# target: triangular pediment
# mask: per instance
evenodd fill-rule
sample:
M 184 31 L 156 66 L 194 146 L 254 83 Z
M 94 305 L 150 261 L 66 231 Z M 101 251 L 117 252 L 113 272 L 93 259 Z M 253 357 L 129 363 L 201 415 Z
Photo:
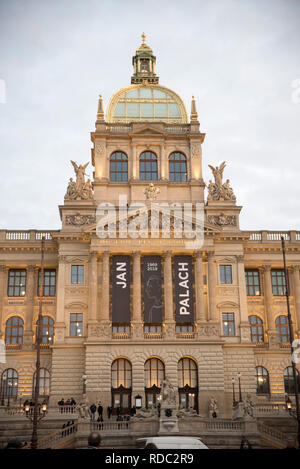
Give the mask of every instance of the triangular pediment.
M 122 221 L 127 220 L 127 224 L 138 215 L 135 213 L 130 213 L 120 216 L 116 215 L 116 233 L 119 233 L 119 226 Z M 204 221 L 204 231 L 206 235 L 213 234 L 221 232 L 221 228 L 211 224 Z M 170 213 L 170 228 L 171 238 L 175 231 L 177 226 L 177 221 L 181 220 L 176 214 Z M 97 222 L 96 224 L 92 224 L 83 228 L 82 231 L 87 234 L 96 234 Z M 147 206 L 145 211 L 147 215 L 148 219 L 148 226 L 150 232 L 151 220 L 151 206 Z M 187 220 L 191 223 L 192 228 L 194 231 L 199 223 L 194 216 L 190 218 L 189 220 L 187 216 Z M 159 229 L 160 233 L 163 229 L 162 222 L 162 216 L 159 221 Z M 106 221 L 103 226 L 107 228 L 110 222 Z M 161 216 L 164 212 L 164 209 L 160 206 L 160 212 Z
M 151 135 L 155 134 L 159 135 L 163 135 L 165 134 L 164 130 L 158 128 L 152 125 L 146 124 L 130 132 L 130 135 L 142 135 L 151 134 Z

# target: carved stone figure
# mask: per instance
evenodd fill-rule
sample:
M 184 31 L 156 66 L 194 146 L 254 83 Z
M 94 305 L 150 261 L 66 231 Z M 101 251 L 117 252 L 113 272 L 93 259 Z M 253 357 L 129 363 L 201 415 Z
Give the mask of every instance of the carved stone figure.
M 212 418 L 216 413 L 217 415 L 218 408 L 217 404 L 217 400 L 213 397 L 211 397 L 209 403 L 209 416 Z
M 199 414 L 196 413 L 198 412 L 194 409 L 190 407 L 191 408 L 183 408 L 178 411 L 177 416 L 179 418 L 188 418 L 193 417 L 201 418 Z
M 226 163 L 222 162 L 220 166 L 215 167 L 208 165 L 212 171 L 215 181 L 214 183 L 210 180 L 207 186 L 208 190 L 208 200 L 230 200 L 235 201 L 236 199 L 233 192 L 232 188 L 230 186 L 230 182 L 228 178 L 223 185 L 222 179 L 223 181 L 223 174 Z
M 171 408 L 176 406 L 176 396 L 174 387 L 171 383 L 168 378 L 166 378 L 162 381 L 161 386 L 161 388 L 162 404 L 161 403 L 162 408 L 170 407 Z
M 243 409 L 244 417 L 254 417 L 254 405 L 251 399 L 251 395 L 249 394 L 247 394 L 246 398 L 243 404 Z
M 138 409 L 132 420 L 138 420 L 142 419 L 155 420 L 157 417 L 156 410 L 152 407 L 148 409 L 144 408 Z
M 93 192 L 92 185 L 90 179 L 85 182 L 85 170 L 88 164 L 82 165 L 80 163 L 79 167 L 75 162 L 71 160 L 76 176 L 76 182 L 74 182 L 72 178 L 70 178 L 67 190 L 65 197 L 66 200 L 74 200 L 83 199 L 85 200 L 93 198 Z
M 87 403 L 81 402 L 76 406 L 76 410 L 77 410 L 81 419 L 87 419 L 89 416 L 88 408 L 86 404 Z
M 148 187 L 144 189 L 144 193 L 147 199 L 150 200 L 156 200 L 157 196 L 160 192 L 160 189 L 156 187 L 155 187 L 153 183 L 150 183 Z

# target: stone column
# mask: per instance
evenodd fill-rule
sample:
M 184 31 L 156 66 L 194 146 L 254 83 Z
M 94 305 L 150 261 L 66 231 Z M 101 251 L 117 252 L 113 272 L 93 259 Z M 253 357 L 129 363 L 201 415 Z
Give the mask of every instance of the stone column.
M 3 313 L 3 307 L 4 297 L 7 296 L 7 286 L 8 268 L 4 265 L 0 265 L 0 313 L 2 313 L 0 316 L 0 339 L 4 339 L 5 326 L 4 322 Z M 2 327 L 3 324 L 3 329 Z
M 24 346 L 32 347 L 33 332 L 34 302 L 34 297 L 38 295 L 36 289 L 37 285 L 37 282 L 35 282 L 35 278 L 38 278 L 39 269 L 35 269 L 35 265 L 28 265 L 27 269 L 26 288 L 26 298 L 27 300 L 25 317 L 24 340 Z
M 195 273 L 195 277 L 196 309 L 196 315 L 195 322 L 205 322 L 204 296 L 203 275 L 203 268 L 202 251 L 196 251 Z
M 248 307 L 246 290 L 246 286 L 244 264 L 244 257 L 244 255 L 237 256 L 237 271 L 239 291 L 240 318 L 240 326 L 241 342 L 250 342 L 251 340 L 250 327 L 248 319 Z
M 293 277 L 294 295 L 294 299 L 296 323 L 296 328 L 298 335 L 298 339 L 300 336 L 300 281 L 299 270 L 300 266 L 298 265 L 294 265 L 293 268 Z
M 59 260 L 57 280 L 57 293 L 56 297 L 57 305 L 56 313 L 55 336 L 55 343 L 63 343 L 65 334 L 66 327 L 65 322 L 65 297 L 66 275 L 66 257 L 61 255 L 60 255 L 58 260 Z
M 103 251 L 102 256 L 103 256 L 102 265 L 102 291 L 101 312 L 101 322 L 105 323 L 109 323 L 109 268 L 109 251 Z
M 277 334 L 273 314 L 273 296 L 272 292 L 271 271 L 271 265 L 263 265 L 264 279 L 264 300 L 265 308 L 266 328 L 268 334 L 269 346 L 275 348 L 279 347 L 277 340 Z
M 138 179 L 139 170 L 139 166 L 137 163 L 137 150 L 136 145 L 133 145 L 132 148 L 132 172 L 131 176 L 134 180 L 137 179 Z
M 97 252 L 95 251 L 90 253 L 89 270 L 89 311 L 88 320 L 89 324 L 97 322 L 97 276 L 98 272 L 97 257 Z
M 132 310 L 133 338 L 143 338 L 143 322 L 141 304 L 141 251 L 133 251 L 133 287 Z
M 216 291 L 217 279 L 216 264 L 213 251 L 209 251 L 207 252 L 208 262 L 208 283 L 209 305 L 209 315 L 208 319 L 211 321 L 217 321 L 216 300 Z
M 169 179 L 169 174 L 167 162 L 165 148 L 165 144 L 162 144 L 160 147 L 161 166 L 161 178 L 164 180 Z

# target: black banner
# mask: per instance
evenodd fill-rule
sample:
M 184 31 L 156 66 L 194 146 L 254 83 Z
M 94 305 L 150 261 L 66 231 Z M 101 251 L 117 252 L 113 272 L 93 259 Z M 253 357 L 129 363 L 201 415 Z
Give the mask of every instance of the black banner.
M 150 323 L 162 323 L 162 310 L 163 306 L 162 295 L 162 283 L 161 260 L 161 256 L 143 256 L 143 286 L 144 292 L 143 296 L 144 302 L 144 322 L 149 324 Z
M 112 290 L 111 288 L 112 296 L 112 323 L 130 323 L 130 256 L 122 255 L 117 255 L 112 257 L 112 263 L 111 280 Z
M 185 255 L 187 256 L 174 256 L 174 273 L 175 295 L 176 317 L 176 323 L 190 323 L 194 322 L 194 313 L 193 274 L 193 261 L 191 256 Z

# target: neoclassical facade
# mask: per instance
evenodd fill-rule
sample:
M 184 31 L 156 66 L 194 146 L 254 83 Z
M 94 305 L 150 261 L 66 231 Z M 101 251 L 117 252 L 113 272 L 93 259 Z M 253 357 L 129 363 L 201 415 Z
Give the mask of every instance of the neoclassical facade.
M 195 407 L 203 415 L 207 415 L 211 397 L 217 399 L 220 416 L 230 416 L 232 405 L 232 380 L 240 372 L 243 395 L 250 393 L 254 401 L 283 401 L 285 392 L 293 393 L 285 292 L 285 284 L 280 237 L 285 236 L 286 244 L 291 314 L 296 338 L 300 330 L 300 232 L 243 231 L 239 224 L 240 207 L 228 180 L 223 179 L 226 164 L 212 167 L 212 181 L 205 183 L 202 178 L 202 145 L 206 136 L 200 129 L 195 102 L 192 98 L 190 118 L 182 100 L 175 92 L 159 84 L 155 69 L 156 58 L 144 38 L 133 59 L 133 73 L 131 84 L 113 95 L 105 114 L 100 95 L 95 130 L 91 133 L 93 180 L 85 179 L 85 165 L 72 162 L 75 174 L 69 181 L 64 202 L 60 207 L 61 230 L 46 232 L 42 312 L 41 395 L 49 397 L 49 405 L 54 405 L 63 397 L 80 401 L 85 393 L 89 402 L 101 400 L 104 406 L 121 407 L 124 413 L 134 404 L 134 396 L 141 395 L 145 406 L 157 405 L 161 381 L 166 375 L 177 390 L 178 407 Z M 38 230 L 24 231 L 0 230 L 0 336 L 6 344 L 6 363 L 0 363 L 1 400 L 31 398 L 34 384 L 36 324 L 38 314 L 42 232 Z M 197 229 L 196 206 L 203 208 L 202 237 L 197 245 L 189 242 L 180 231 L 180 210 L 186 203 L 192 208 L 190 229 Z M 169 227 L 164 231 L 164 220 L 168 219 L 168 208 L 158 220 L 156 237 L 150 234 L 152 203 L 172 207 Z M 146 206 L 143 231 L 135 220 L 133 204 Z M 143 235 L 129 237 L 126 225 L 129 220 Z M 102 226 L 107 235 L 101 237 L 98 221 L 108 219 Z

